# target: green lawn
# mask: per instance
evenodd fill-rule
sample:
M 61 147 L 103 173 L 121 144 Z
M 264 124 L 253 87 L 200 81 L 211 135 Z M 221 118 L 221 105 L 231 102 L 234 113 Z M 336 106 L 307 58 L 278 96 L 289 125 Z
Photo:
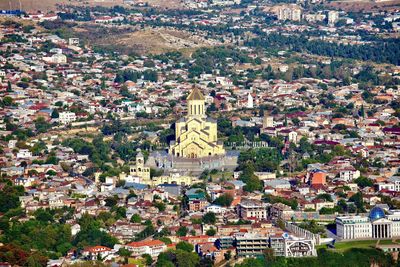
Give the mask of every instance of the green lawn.
M 129 264 L 135 264 L 139 266 L 140 267 L 144 267 L 146 266 L 145 261 L 144 259 L 139 259 L 129 258 L 128 261 Z
M 344 251 L 353 248 L 371 248 L 376 246 L 377 240 L 363 240 L 361 241 L 357 241 L 339 242 L 335 243 L 335 250 L 342 251 Z M 385 242 L 387 241 L 391 241 L 389 240 L 385 240 Z M 325 247 L 327 246 L 323 246 L 321 247 Z
M 392 240 L 382 240 L 378 243 L 382 245 L 387 245 L 398 244 L 396 239 L 395 241 L 394 239 L 394 243 Z

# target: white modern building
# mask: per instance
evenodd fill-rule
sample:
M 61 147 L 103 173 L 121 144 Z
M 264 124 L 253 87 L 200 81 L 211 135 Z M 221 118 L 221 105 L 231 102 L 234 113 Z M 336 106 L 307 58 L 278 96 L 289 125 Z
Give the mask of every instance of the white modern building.
M 43 60 L 48 63 L 59 64 L 63 64 L 67 63 L 67 59 L 66 55 L 58 53 L 56 54 L 55 54 L 50 57 L 43 57 Z
M 62 124 L 68 124 L 72 122 L 76 121 L 76 114 L 72 112 L 62 112 L 60 113 L 59 114 L 59 122 Z
M 395 237 L 400 237 L 400 210 L 389 210 L 386 215 L 382 208 L 378 207 L 374 207 L 370 212 L 369 216 L 340 216 L 336 218 L 336 229 L 338 238 L 345 240 L 360 239 L 389 239 Z
M 206 212 L 212 212 L 216 214 L 222 214 L 226 212 L 227 210 L 227 209 L 221 206 L 213 204 L 208 205 L 205 209 Z
M 337 21 L 338 23 L 339 17 L 339 12 L 337 11 L 332 10 L 328 12 L 328 24 L 330 25 L 334 25 Z
M 400 176 L 392 176 L 391 179 L 390 177 L 386 183 L 379 183 L 377 184 L 378 188 L 378 191 L 385 190 L 383 189 L 387 190 L 399 192 L 400 190 Z
M 237 211 L 240 217 L 244 219 L 252 218 L 263 219 L 267 219 L 267 204 L 260 201 L 248 199 L 245 199 L 241 201 L 241 202 L 237 207 Z
M 19 159 L 30 159 L 32 157 L 32 153 L 27 149 L 20 149 L 16 156 L 18 160 Z
M 340 180 L 348 182 L 353 181 L 355 179 L 359 178 L 361 174 L 359 170 L 357 170 L 354 168 L 350 168 L 346 169 L 340 170 L 339 177 Z

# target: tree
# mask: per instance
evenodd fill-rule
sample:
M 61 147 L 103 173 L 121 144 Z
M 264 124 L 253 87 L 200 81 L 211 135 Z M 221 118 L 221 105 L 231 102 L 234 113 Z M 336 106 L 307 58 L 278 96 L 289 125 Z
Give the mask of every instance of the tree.
M 45 133 L 51 128 L 51 124 L 47 123 L 43 117 L 39 117 L 35 122 L 35 128 L 38 133 Z
M 188 252 L 192 252 L 194 250 L 194 246 L 191 244 L 187 242 L 183 241 L 179 242 L 176 246 L 176 249 L 180 249 Z
M 204 215 L 203 215 L 202 219 L 203 223 L 208 224 L 215 224 L 216 222 L 216 218 L 215 213 L 211 212 L 209 212 Z
M 122 206 L 115 206 L 110 210 L 113 211 L 115 214 L 115 218 L 118 220 L 122 218 L 126 218 L 126 208 Z
M 19 197 L 24 195 L 24 188 L 21 186 L 10 186 L 6 185 L 0 192 L 0 212 L 4 213 L 12 209 L 18 208 L 20 206 Z
M 362 188 L 369 187 L 373 186 L 373 181 L 370 179 L 366 177 L 362 176 L 360 176 L 360 177 L 354 180 L 357 184 L 358 186 Z
M 135 223 L 140 223 L 142 220 L 139 214 L 136 214 L 132 215 L 132 216 L 130 220 L 130 222 Z
M 349 200 L 350 201 L 354 202 L 354 203 L 357 208 L 358 212 L 365 212 L 364 202 L 363 201 L 363 197 L 361 192 L 357 192 L 357 193 L 350 197 Z
M 101 246 L 113 247 L 117 243 L 117 239 L 111 236 L 106 232 L 101 230 L 101 225 L 99 221 L 95 220 L 94 217 L 87 214 L 83 214 L 83 215 L 78 222 L 81 227 L 81 229 L 75 237 L 72 243 L 73 245 L 79 247 L 77 248 L 82 248 L 86 246 L 103 245 Z
M 275 261 L 275 256 L 274 249 L 270 248 L 266 248 L 268 249 L 264 250 L 263 255 L 265 259 L 267 262 L 271 262 Z
M 8 81 L 7 86 L 7 92 L 12 92 L 12 86 L 11 81 Z
M 159 267 L 173 267 L 175 266 L 173 262 L 174 258 L 175 260 L 175 255 L 173 250 L 172 250 L 165 252 L 161 252 L 158 257 L 156 266 Z
M 28 257 L 27 261 L 26 266 L 33 267 L 39 267 L 43 266 L 43 262 L 45 265 L 47 261 L 47 258 L 43 256 L 39 253 L 35 253 Z
M 159 240 L 163 242 L 167 245 L 168 245 L 172 244 L 172 240 L 170 238 L 163 236 L 164 237 L 160 237 Z
M 51 116 L 51 118 L 59 118 L 59 113 L 57 109 L 53 109 Z
M 151 256 L 152 255 L 146 254 L 140 255 L 143 256 L 141 257 L 145 259 L 146 263 L 147 266 L 151 266 L 153 262 L 153 260 Z
M 139 241 L 144 239 L 154 234 L 155 234 L 155 230 L 153 225 L 152 225 L 151 221 L 147 224 L 146 228 L 135 236 L 135 241 Z
M 5 96 L 2 101 L 3 105 L 6 106 L 11 106 L 13 103 L 13 99 L 9 96 Z
M 105 206 L 112 207 L 114 207 L 118 202 L 116 198 L 117 197 L 108 197 L 104 200 L 105 202 Z
M 229 250 L 225 253 L 224 254 L 224 258 L 227 262 L 228 261 L 230 260 L 232 255 L 231 256 L 231 251 Z
M 181 250 L 176 250 L 176 256 L 177 266 L 184 267 L 195 267 L 199 264 L 200 260 L 199 256 L 195 253 L 193 253 Z
M 188 228 L 184 226 L 180 226 L 176 233 L 178 236 L 186 236 L 188 232 Z
M 131 251 L 125 248 L 120 248 L 118 252 L 119 256 L 124 257 L 124 261 L 126 265 L 128 263 L 128 259 L 131 255 Z
M 233 198 L 230 194 L 226 193 L 222 194 L 222 195 L 215 199 L 214 204 L 221 205 L 219 206 L 229 207 L 231 204 L 233 200 Z
M 261 181 L 259 179 L 254 173 L 254 169 L 249 167 L 247 167 L 240 176 L 240 180 L 247 184 L 244 186 L 244 190 L 248 192 L 253 192 L 257 190 L 262 190 L 263 186 Z
M 156 201 L 154 201 L 153 204 L 154 207 L 159 208 L 157 209 L 161 212 L 165 211 L 166 207 L 165 203 Z
M 206 235 L 210 236 L 214 236 L 216 234 L 216 230 L 213 228 L 211 228 L 206 231 Z
M 52 222 L 53 220 L 53 216 L 50 212 L 49 210 L 46 210 L 42 208 L 39 209 L 34 212 L 34 214 L 35 218 L 39 221 L 46 222 Z
M 327 193 L 323 193 L 325 194 L 321 194 L 317 195 L 316 199 L 319 199 L 324 200 L 330 202 L 334 201 L 333 200 L 331 195 Z

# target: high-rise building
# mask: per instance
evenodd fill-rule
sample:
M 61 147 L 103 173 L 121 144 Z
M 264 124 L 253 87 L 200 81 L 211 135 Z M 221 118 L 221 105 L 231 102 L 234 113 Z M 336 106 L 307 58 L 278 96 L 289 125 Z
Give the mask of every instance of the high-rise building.
M 277 11 L 277 14 L 278 20 L 283 20 L 300 21 L 301 19 L 302 11 L 300 7 L 296 5 L 291 5 L 289 6 L 280 6 Z

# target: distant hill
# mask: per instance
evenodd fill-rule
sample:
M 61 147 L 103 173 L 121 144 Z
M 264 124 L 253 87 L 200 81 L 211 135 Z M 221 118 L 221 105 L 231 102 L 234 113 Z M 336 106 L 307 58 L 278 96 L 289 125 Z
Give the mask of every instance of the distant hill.
M 52 11 L 56 10 L 56 4 L 79 5 L 93 5 L 93 6 L 97 5 L 108 6 L 119 5 L 123 4 L 123 0 L 65 0 L 0 0 L 0 9 L 19 9 L 21 4 L 23 10 L 30 12 L 39 11 Z

